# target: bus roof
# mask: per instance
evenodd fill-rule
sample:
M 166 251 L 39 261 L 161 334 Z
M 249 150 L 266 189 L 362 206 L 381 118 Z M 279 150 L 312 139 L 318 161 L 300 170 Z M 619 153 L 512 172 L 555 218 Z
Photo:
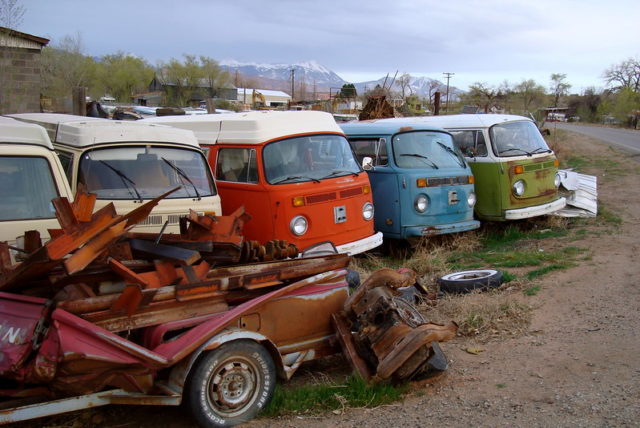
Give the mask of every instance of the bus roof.
M 391 135 L 399 132 L 420 130 L 421 131 L 427 131 L 448 132 L 441 128 L 431 124 L 413 120 L 413 118 L 398 118 L 398 120 L 389 121 L 383 120 L 376 120 L 357 122 L 352 122 L 340 124 L 346 135 Z
M 343 133 L 330 113 L 316 111 L 254 111 L 252 112 L 225 114 L 212 114 L 192 116 L 168 116 L 154 117 L 143 119 L 144 122 L 148 122 L 169 125 L 194 131 L 198 140 L 201 144 L 234 143 L 259 144 L 276 139 L 296 135 L 310 133 Z
M 456 115 L 422 116 L 418 117 L 412 117 L 411 120 L 422 123 L 426 123 L 447 129 L 458 128 L 483 128 L 492 126 L 499 123 L 518 121 L 532 121 L 531 119 L 523 116 L 504 114 L 458 114 Z M 396 119 L 384 119 L 381 121 L 398 121 L 405 120 L 408 118 L 400 118 Z
M 0 144 L 5 143 L 14 143 L 38 145 L 42 146 L 53 151 L 53 146 L 48 136 L 46 131 L 43 127 L 33 124 L 26 123 L 15 120 L 11 118 L 0 116 Z
M 82 148 L 102 144 L 126 142 L 133 143 L 141 142 L 154 143 L 169 143 L 185 145 L 198 148 L 198 143 L 192 132 L 154 124 L 129 121 L 117 121 L 99 118 L 49 113 L 24 113 L 8 115 L 11 117 L 25 122 L 38 124 L 45 128 L 54 144 L 59 144 L 77 148 Z

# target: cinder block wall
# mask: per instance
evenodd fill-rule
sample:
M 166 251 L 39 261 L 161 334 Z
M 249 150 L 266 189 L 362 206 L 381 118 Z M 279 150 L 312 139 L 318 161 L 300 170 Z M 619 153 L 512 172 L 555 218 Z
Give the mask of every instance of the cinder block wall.
M 40 68 L 40 50 L 0 46 L 0 114 L 31 112 L 40 112 L 41 79 Z

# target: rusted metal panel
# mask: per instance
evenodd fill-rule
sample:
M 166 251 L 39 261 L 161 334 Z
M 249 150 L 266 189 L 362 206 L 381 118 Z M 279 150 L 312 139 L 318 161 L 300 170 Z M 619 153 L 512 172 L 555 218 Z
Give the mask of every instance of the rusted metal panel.
M 449 340 L 455 336 L 457 325 L 452 322 L 445 326 L 425 322 L 419 312 L 408 302 L 398 300 L 396 289 L 415 282 L 415 273 L 406 269 L 395 271 L 388 269 L 381 269 L 372 274 L 344 304 L 344 312 L 333 317 L 338 329 L 338 334 L 343 350 L 356 371 L 367 378 L 371 373 L 375 373 L 374 378 L 380 380 L 390 379 L 397 381 L 411 378 L 430 369 L 429 361 L 436 354 L 431 343 Z M 362 367 L 365 361 L 366 369 Z

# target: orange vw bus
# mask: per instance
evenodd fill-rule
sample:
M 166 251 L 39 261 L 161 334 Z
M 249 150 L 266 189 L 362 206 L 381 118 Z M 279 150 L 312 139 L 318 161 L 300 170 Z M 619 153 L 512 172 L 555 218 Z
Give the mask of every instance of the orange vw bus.
M 367 175 L 358 164 L 343 133 L 330 114 L 316 111 L 261 111 L 233 114 L 216 114 L 192 116 L 169 116 L 149 118 L 145 120 L 190 130 L 194 132 L 200 144 L 208 153 L 209 162 L 215 172 L 224 214 L 229 214 L 242 205 L 253 218 L 245 226 L 244 230 L 246 238 L 263 242 L 274 239 L 286 240 L 297 245 L 300 250 L 323 241 L 331 241 L 341 253 L 357 254 L 382 244 L 382 234 L 374 231 L 372 193 Z

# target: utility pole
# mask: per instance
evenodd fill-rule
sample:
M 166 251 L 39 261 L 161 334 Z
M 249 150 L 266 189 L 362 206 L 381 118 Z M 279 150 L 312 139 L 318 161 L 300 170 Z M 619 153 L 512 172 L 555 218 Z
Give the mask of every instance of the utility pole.
M 456 73 L 448 72 L 444 72 L 443 75 L 445 75 L 447 80 L 446 97 L 445 112 L 448 112 L 449 92 L 449 82 L 450 78 Z
M 295 69 L 292 68 L 290 71 L 291 75 L 291 97 L 292 103 L 294 100 L 294 87 L 295 73 Z

